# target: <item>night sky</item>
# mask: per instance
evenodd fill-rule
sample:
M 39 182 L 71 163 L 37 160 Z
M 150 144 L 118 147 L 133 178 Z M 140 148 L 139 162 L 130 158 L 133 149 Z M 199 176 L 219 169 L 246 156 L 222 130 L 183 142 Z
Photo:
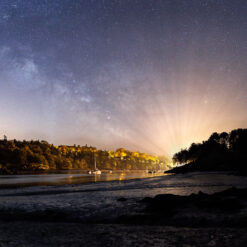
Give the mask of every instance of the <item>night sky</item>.
M 208 138 L 213 131 L 227 131 L 240 127 L 247 127 L 247 0 L 233 0 L 179 0 L 104 0 L 0 0 L 0 136 L 7 135 L 8 139 L 43 139 L 55 144 L 88 144 L 104 149 L 115 149 L 120 147 L 157 154 L 172 154 L 181 148 Z

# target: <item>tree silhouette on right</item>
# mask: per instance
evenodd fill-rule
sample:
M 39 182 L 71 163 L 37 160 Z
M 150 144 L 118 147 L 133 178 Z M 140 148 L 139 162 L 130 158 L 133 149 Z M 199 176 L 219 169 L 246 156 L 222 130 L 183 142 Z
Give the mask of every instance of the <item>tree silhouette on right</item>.
M 239 128 L 231 131 L 230 133 L 223 132 L 221 133 L 214 132 L 209 138 L 209 139 L 200 143 L 192 143 L 188 149 L 184 149 L 179 152 L 174 154 L 173 158 L 173 162 L 177 164 L 181 164 L 184 166 L 176 167 L 168 172 L 175 172 L 204 171 L 224 171 L 228 170 L 237 171 L 242 174 L 247 174 L 247 129 L 243 129 Z

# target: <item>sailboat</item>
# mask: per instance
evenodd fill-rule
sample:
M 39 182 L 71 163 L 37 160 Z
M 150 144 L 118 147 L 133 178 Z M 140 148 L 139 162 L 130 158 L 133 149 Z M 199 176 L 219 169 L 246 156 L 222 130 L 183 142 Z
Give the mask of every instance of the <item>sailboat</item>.
M 94 174 L 101 174 L 101 172 L 97 167 L 96 161 L 96 157 L 95 156 L 94 163 L 95 169 L 91 172 Z

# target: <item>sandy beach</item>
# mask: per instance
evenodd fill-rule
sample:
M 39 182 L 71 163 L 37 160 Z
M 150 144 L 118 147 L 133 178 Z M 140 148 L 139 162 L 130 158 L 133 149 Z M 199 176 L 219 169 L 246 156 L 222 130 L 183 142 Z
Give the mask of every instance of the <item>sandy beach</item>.
M 171 247 L 176 246 L 180 247 L 214 246 L 219 246 L 223 247 L 228 246 L 245 247 L 247 242 L 246 229 L 224 228 L 194 228 L 154 226 L 149 226 L 105 224 L 91 224 L 67 223 L 35 222 L 27 222 L 0 222 L 0 229 L 1 236 L 0 241 L 0 246 L 67 246 L 164 246 Z
M 208 174 L 194 173 L 185 175 L 173 175 L 149 178 L 124 181 L 103 182 L 88 184 L 53 186 L 43 186 L 8 189 L 1 189 L 0 194 L 0 246 L 246 246 L 247 240 L 245 226 L 239 227 L 222 227 L 210 226 L 206 227 L 174 226 L 133 222 L 121 223 L 118 219 L 125 215 L 132 216 L 145 214 L 146 203 L 139 203 L 145 197 L 153 197 L 160 194 L 171 194 L 184 196 L 201 191 L 210 194 L 234 187 L 239 188 L 247 188 L 247 178 L 223 173 L 212 173 Z M 200 214 L 195 212 L 194 217 Z M 244 212 L 242 209 L 240 216 Z

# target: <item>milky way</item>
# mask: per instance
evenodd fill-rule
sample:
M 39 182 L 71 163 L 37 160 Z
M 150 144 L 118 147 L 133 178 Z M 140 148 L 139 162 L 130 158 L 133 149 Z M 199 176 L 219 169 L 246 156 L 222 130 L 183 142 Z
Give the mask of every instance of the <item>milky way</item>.
M 106 149 L 114 149 L 121 147 L 158 154 L 171 154 L 179 149 L 208 138 L 213 131 L 228 131 L 234 128 L 247 127 L 247 1 L 229 0 L 194 1 L 126 0 L 121 1 L 105 0 L 76 0 L 0 0 L 0 136 L 5 134 L 11 139 L 44 139 L 55 144 L 87 144 Z

